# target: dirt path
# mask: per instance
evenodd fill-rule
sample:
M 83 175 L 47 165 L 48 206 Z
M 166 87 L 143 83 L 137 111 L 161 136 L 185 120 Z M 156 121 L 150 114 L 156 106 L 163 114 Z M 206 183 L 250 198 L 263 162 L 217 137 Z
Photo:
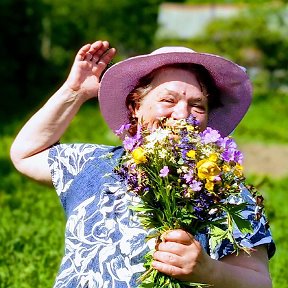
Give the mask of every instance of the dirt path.
M 253 174 L 265 176 L 265 175 L 270 176 L 274 178 L 279 178 L 283 177 L 288 176 L 288 145 L 266 145 L 258 143 L 239 145 L 240 150 L 244 153 L 244 170 L 245 174 Z

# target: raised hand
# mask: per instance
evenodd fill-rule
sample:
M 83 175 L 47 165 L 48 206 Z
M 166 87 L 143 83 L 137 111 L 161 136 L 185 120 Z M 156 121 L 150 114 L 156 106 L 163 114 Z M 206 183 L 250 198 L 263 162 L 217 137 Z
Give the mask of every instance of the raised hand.
M 106 41 L 97 41 L 92 44 L 88 44 L 82 47 L 78 52 L 76 56 L 72 67 L 69 75 L 65 83 L 66 87 L 79 94 L 87 100 L 93 97 L 97 97 L 99 88 L 100 77 L 106 67 L 111 60 L 114 56 L 116 52 L 115 48 L 109 48 L 109 43 Z

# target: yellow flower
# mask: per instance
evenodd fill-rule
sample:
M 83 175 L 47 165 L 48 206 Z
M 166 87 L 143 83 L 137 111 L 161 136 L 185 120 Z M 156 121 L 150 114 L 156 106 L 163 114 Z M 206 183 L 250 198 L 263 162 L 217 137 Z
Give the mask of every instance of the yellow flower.
M 235 167 L 235 171 L 234 172 L 235 176 L 240 177 L 243 175 L 243 166 L 237 163 Z
M 144 149 L 140 147 L 137 148 L 132 151 L 132 156 L 134 160 L 134 161 L 136 164 L 145 163 L 147 162 L 147 158 L 146 158 Z
M 228 165 L 224 164 L 222 168 L 223 171 L 225 172 L 229 172 L 231 169 L 232 168 Z
M 215 176 L 219 175 L 221 171 L 220 169 L 215 162 L 210 160 L 210 156 L 208 159 L 204 159 L 198 162 L 197 165 L 198 172 L 198 176 L 201 180 L 205 179 L 211 181 L 215 180 Z
M 186 127 L 187 131 L 194 131 L 195 129 L 193 125 L 187 125 Z
M 210 181 L 207 181 L 205 185 L 205 188 L 210 191 L 213 191 L 214 185 L 214 183 Z
M 218 155 L 216 153 L 212 153 L 211 155 L 210 153 L 209 159 L 210 161 L 215 162 L 218 160 Z
M 191 150 L 187 152 L 186 156 L 190 158 L 191 159 L 195 159 L 196 153 L 196 151 L 195 150 Z

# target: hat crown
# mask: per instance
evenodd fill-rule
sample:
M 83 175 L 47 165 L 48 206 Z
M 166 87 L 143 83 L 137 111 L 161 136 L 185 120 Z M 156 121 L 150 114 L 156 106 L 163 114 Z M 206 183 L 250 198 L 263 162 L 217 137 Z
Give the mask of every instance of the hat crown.
M 171 53 L 175 52 L 180 53 L 187 53 L 187 52 L 191 53 L 195 53 L 195 51 L 189 48 L 180 46 L 166 46 L 159 48 L 153 51 L 150 55 L 162 54 L 167 53 Z

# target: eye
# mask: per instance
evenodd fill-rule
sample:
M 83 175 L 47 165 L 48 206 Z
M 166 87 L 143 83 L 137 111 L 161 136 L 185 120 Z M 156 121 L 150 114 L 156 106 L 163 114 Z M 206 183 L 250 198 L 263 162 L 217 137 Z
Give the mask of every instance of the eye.
M 207 109 L 205 105 L 199 104 L 195 104 L 195 103 L 191 105 L 190 105 L 193 111 L 197 112 L 198 113 L 206 113 Z
M 164 96 L 166 97 L 162 97 L 160 100 L 160 102 L 173 103 L 175 102 L 175 98 L 172 96 Z

